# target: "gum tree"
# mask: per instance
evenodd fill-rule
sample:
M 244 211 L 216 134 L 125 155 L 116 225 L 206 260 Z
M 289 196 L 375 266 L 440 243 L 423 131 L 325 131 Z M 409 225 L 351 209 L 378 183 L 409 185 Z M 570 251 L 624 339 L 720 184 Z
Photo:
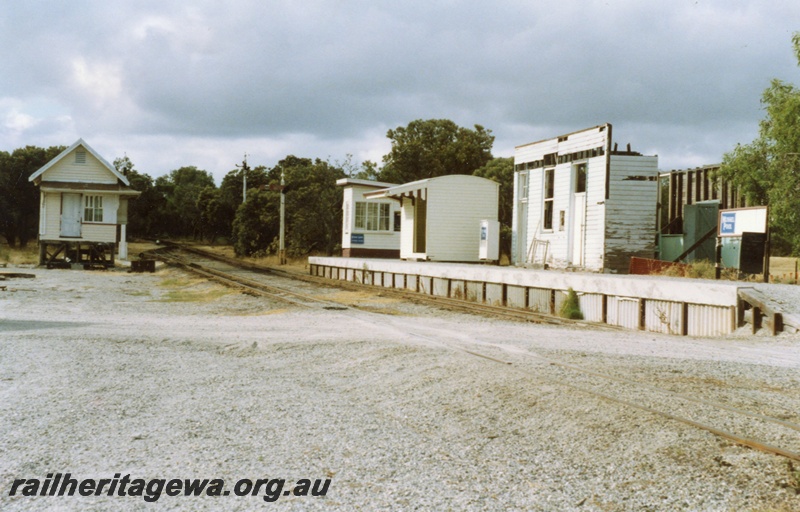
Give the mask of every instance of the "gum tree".
M 400 127 L 387 131 L 387 136 L 392 142 L 391 151 L 383 157 L 384 166 L 379 174 L 380 181 L 399 184 L 439 176 L 453 174 L 471 174 L 492 159 L 491 149 L 494 141 L 491 131 L 479 125 L 475 125 L 473 129 L 464 128 L 447 119 L 414 120 L 405 127 Z
M 761 101 L 767 116 L 760 122 L 758 137 L 749 144 L 736 146 L 734 150 L 724 155 L 720 174 L 738 186 L 753 204 L 769 204 L 771 216 L 770 220 L 773 245 L 777 252 L 800 254 L 800 89 L 779 79 L 773 79 L 770 85 L 764 92 Z M 792 39 L 795 56 L 800 66 L 800 32 L 796 32 Z

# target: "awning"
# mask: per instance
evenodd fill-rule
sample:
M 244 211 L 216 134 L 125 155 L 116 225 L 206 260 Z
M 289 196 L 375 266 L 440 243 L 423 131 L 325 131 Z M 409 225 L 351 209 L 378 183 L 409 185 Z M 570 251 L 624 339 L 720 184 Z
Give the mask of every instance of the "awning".
M 367 199 L 390 198 L 399 200 L 403 197 L 415 197 L 427 200 L 427 190 L 430 179 L 426 179 L 387 188 L 372 192 L 365 193 L 364 196 Z
M 40 190 L 44 192 L 52 192 L 77 191 L 85 193 L 107 194 L 110 193 L 127 196 L 137 196 L 142 193 L 128 187 L 117 184 L 88 183 L 82 182 L 66 182 L 44 181 L 40 185 Z

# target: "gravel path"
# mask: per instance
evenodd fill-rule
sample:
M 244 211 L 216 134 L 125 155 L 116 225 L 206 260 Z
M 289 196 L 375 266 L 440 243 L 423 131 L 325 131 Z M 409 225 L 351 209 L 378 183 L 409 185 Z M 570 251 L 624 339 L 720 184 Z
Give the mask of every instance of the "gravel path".
M 297 510 L 800 510 L 800 473 L 793 475 L 785 459 L 733 445 L 707 432 L 574 390 L 567 385 L 572 376 L 535 355 L 770 414 L 800 423 L 800 335 L 752 336 L 742 334 L 726 339 L 683 338 L 645 333 L 597 331 L 505 322 L 434 310 L 364 293 L 341 292 L 361 310 L 308 311 L 236 293 L 169 269 L 150 275 L 35 269 L 36 279 L 6 281 L 10 290 L 0 293 L 0 510 L 126 510 L 152 508 L 138 497 L 8 497 L 14 478 L 44 478 L 47 473 L 68 472 L 81 478 L 111 478 L 116 472 L 136 478 L 224 478 L 227 484 L 243 478 L 332 479 L 327 497 L 281 497 L 274 507 Z M 178 510 L 262 510 L 268 505 L 259 497 L 160 497 L 157 507 Z M 507 366 L 447 347 L 458 345 L 515 363 Z

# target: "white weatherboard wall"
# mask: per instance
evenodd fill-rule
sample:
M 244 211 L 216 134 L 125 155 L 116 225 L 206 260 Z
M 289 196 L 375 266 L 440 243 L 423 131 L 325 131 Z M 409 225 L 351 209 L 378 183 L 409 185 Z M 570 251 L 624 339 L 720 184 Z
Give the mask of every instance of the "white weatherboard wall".
M 125 201 L 128 199 L 122 199 L 117 195 L 104 194 L 96 191 L 90 195 L 103 197 L 103 223 L 81 221 L 81 240 L 110 243 L 115 243 L 117 235 L 116 227 L 117 223 L 117 212 L 121 201 Z M 40 239 L 53 241 L 60 240 L 74 240 L 74 238 L 66 238 L 61 236 L 61 219 L 59 213 L 61 211 L 62 193 L 58 192 L 42 192 L 42 214 L 40 220 Z
M 657 196 L 657 157 L 640 155 L 629 151 L 617 151 L 612 147 L 611 124 L 606 124 L 553 138 L 520 146 L 515 150 L 515 171 L 512 228 L 512 262 L 517 265 L 544 263 L 556 268 L 572 267 L 595 271 L 626 273 L 630 256 L 652 257 L 655 249 L 655 220 Z M 546 173 L 551 168 L 553 173 L 552 224 L 548 229 L 545 220 L 545 187 Z M 547 245 L 547 261 L 529 257 L 534 240 Z M 576 186 L 577 168 L 586 165 L 586 192 L 579 193 Z M 527 199 L 522 193 L 521 184 L 525 180 L 528 184 Z
M 690 280 L 666 277 L 610 275 L 536 270 L 496 266 L 375 259 L 311 257 L 309 261 L 310 274 L 335 279 L 413 290 L 421 293 L 455 298 L 547 313 L 557 309 L 571 287 L 578 293 L 584 317 L 589 320 L 632 329 L 640 329 L 655 332 L 701 336 L 717 336 L 732 333 L 736 328 L 739 286 L 735 283 L 703 280 Z
M 117 239 L 116 226 L 118 222 L 117 215 L 121 202 L 128 199 L 120 197 L 120 191 L 104 190 L 103 187 L 113 187 L 117 185 L 119 177 L 109 170 L 106 163 L 95 156 L 94 152 L 82 143 L 78 143 L 69 150 L 57 157 L 52 164 L 48 164 L 37 178 L 40 182 L 41 193 L 40 230 L 40 239 L 52 241 L 65 240 L 77 240 L 95 242 L 115 243 Z M 102 196 L 103 212 L 103 222 L 92 222 L 82 219 L 80 238 L 61 237 L 61 204 L 64 193 L 80 195 L 82 213 L 86 196 Z M 57 188 L 61 184 L 68 185 L 64 188 Z
M 65 156 L 59 162 L 48 169 L 41 175 L 42 181 L 52 181 L 76 183 L 116 184 L 118 178 L 108 171 L 104 164 L 90 152 L 83 147 L 79 145 Z M 85 163 L 76 163 L 76 153 L 83 150 Z
M 371 197 L 392 197 L 401 200 L 402 217 L 400 257 L 404 259 L 418 259 L 435 261 L 480 262 L 480 221 L 498 219 L 499 184 L 491 180 L 470 175 L 447 175 L 396 186 L 377 193 Z M 425 251 L 415 252 L 415 233 L 420 220 L 416 218 L 415 205 L 419 200 L 425 200 L 427 204 L 425 224 Z
M 493 181 L 472 176 L 450 175 L 430 180 L 428 187 L 427 240 L 426 258 L 430 260 L 447 261 L 479 261 L 480 233 L 480 220 L 498 220 L 498 195 L 499 185 Z
M 389 230 L 372 230 L 356 229 L 355 224 L 355 211 L 357 202 L 367 202 L 363 194 L 395 185 L 393 184 L 360 179 L 345 178 L 337 181 L 337 185 L 343 187 L 342 245 L 343 253 L 355 256 L 367 256 L 367 253 L 384 254 L 388 256 L 389 252 L 394 251 L 399 255 L 400 243 L 400 232 L 394 229 L 394 215 L 400 208 L 397 201 L 389 199 L 377 201 L 371 201 L 389 204 L 390 211 L 389 218 Z M 353 234 L 362 236 L 364 244 L 353 243 Z

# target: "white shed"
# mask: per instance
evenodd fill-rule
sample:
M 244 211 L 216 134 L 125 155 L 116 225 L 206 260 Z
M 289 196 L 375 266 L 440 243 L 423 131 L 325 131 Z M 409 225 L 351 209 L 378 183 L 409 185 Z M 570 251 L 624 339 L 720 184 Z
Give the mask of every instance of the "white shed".
M 422 260 L 460 262 L 480 262 L 481 220 L 497 221 L 499 184 L 484 178 L 467 175 L 447 175 L 417 181 L 365 194 L 365 198 L 371 200 L 389 198 L 397 200 L 400 204 L 402 220 L 401 227 L 400 258 Z
M 658 156 L 644 156 L 627 148 L 620 151 L 612 141 L 612 125 L 606 124 L 572 133 L 515 147 L 515 173 L 512 230 L 512 262 L 517 265 L 546 265 L 615 273 L 627 273 L 631 256 L 652 258 L 655 250 Z
M 80 139 L 30 176 L 29 180 L 40 187 L 39 254 L 40 264 L 54 265 L 75 263 L 113 265 L 115 252 L 119 249 L 120 257 L 127 258 L 127 251 L 125 227 L 127 223 L 127 201 L 140 193 L 130 188 L 128 180 L 84 141 Z
M 362 179 L 344 178 L 336 181 L 337 186 L 343 187 L 343 204 L 342 257 L 398 258 L 400 253 L 400 209 L 398 203 L 390 199 L 367 201 L 364 197 L 365 193 L 394 186 L 395 184 Z

